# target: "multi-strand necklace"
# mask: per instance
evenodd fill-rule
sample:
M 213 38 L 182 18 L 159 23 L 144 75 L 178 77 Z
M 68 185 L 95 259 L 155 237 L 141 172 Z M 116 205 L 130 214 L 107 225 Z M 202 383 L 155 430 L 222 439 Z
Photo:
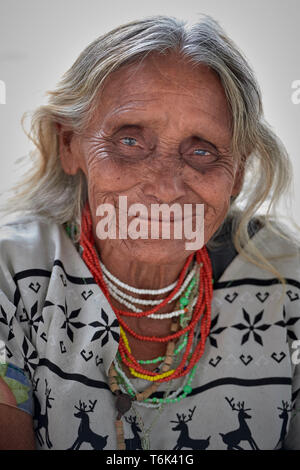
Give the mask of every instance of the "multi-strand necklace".
M 120 338 L 117 356 L 110 367 L 108 381 L 112 393 L 117 396 L 116 406 L 118 414 L 115 421 L 117 436 L 118 449 L 125 449 L 122 415 L 130 409 L 133 402 L 143 406 L 156 408 L 168 403 L 175 403 L 186 397 L 192 391 L 191 384 L 197 364 L 203 354 L 206 338 L 209 333 L 211 318 L 211 303 L 213 291 L 212 268 L 209 256 L 205 246 L 188 257 L 178 279 L 172 284 L 164 288 L 155 290 L 139 289 L 128 285 L 113 276 L 98 257 L 93 236 L 91 215 L 87 203 L 82 215 L 80 245 L 82 253 L 82 257 L 97 283 L 102 290 L 115 313 L 120 326 Z M 163 337 L 140 335 L 127 325 L 125 317 L 148 318 L 159 320 L 168 318 L 172 319 L 170 334 Z M 127 336 L 129 332 L 136 340 L 152 343 L 166 343 L 166 350 L 164 356 L 146 360 L 136 359 L 132 353 Z M 178 390 L 163 398 L 153 396 L 161 383 L 170 381 L 179 378 L 184 378 L 184 383 Z M 133 376 L 147 381 L 151 384 L 141 392 L 137 391 L 123 369 L 124 365 L 128 367 Z M 159 314 L 158 311 L 177 299 L 175 311 Z M 115 298 L 121 304 L 126 306 L 130 311 L 122 310 L 113 306 L 111 298 Z M 147 370 L 143 365 L 160 363 L 159 367 L 154 371 Z M 154 297 L 163 294 L 167 295 L 162 299 L 144 299 L 140 296 L 146 295 Z M 178 364 L 174 365 L 175 358 L 178 358 L 180 352 L 182 357 Z M 140 306 L 150 306 L 150 309 L 142 310 Z M 196 336 L 196 330 L 199 326 L 199 334 Z M 132 293 L 138 296 L 133 298 Z

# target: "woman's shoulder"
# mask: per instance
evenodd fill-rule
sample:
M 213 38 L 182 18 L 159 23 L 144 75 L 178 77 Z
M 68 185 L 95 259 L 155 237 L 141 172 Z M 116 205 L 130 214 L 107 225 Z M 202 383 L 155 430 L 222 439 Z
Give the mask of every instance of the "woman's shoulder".
M 253 238 L 267 254 L 274 255 L 286 255 L 289 257 L 293 255 L 299 256 L 300 252 L 300 231 L 296 228 L 291 228 L 293 227 L 280 219 L 273 219 L 267 220 L 263 215 L 256 220 L 260 226 L 258 233 L 262 234 L 255 239 L 256 237 Z
M 12 237 L 11 240 L 19 240 L 23 238 L 25 243 L 31 239 L 36 237 L 39 240 L 42 233 L 51 235 L 52 232 L 60 227 L 54 220 L 48 217 L 37 214 L 31 213 L 33 214 L 16 215 L 12 215 L 2 220 L 0 226 L 0 239 L 4 240 L 7 236 Z
M 0 289 L 7 284 L 7 279 L 17 279 L 30 272 L 35 272 L 37 275 L 45 273 L 56 275 L 54 272 L 59 267 L 69 276 L 73 277 L 90 278 L 91 274 L 82 259 L 78 251 L 78 246 L 73 243 L 68 235 L 64 225 L 57 222 L 52 219 L 38 215 L 31 214 L 5 221 L 0 227 Z
M 32 214 L 12 218 L 3 222 L 0 226 L 0 267 L 6 266 L 15 272 L 24 269 L 30 269 L 31 265 L 34 264 L 46 269 L 50 267 L 60 246 L 66 242 L 65 238 L 69 238 L 64 234 L 63 226 L 50 219 L 37 215 Z
M 282 220 L 278 219 L 270 219 L 268 220 L 264 217 L 260 217 L 259 222 L 261 225 L 260 229 L 254 234 L 246 248 L 246 252 L 256 259 L 258 263 L 262 263 L 266 267 L 266 262 L 276 270 L 284 277 L 296 279 L 300 282 L 300 237 L 298 232 Z M 243 261 L 245 271 L 250 269 L 258 275 L 270 276 L 269 270 L 265 267 L 262 272 L 259 266 L 249 265 L 249 261 Z M 262 254 L 264 259 L 260 258 Z

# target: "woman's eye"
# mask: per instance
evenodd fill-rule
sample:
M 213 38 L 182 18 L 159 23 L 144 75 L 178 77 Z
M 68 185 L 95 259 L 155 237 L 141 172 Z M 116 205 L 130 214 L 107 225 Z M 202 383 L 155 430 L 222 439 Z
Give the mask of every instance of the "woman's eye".
M 123 141 L 126 145 L 133 146 L 134 146 L 134 142 L 135 143 L 138 141 L 134 138 L 130 137 L 125 137 L 120 140 Z
M 201 149 L 197 149 L 193 152 L 200 152 L 196 154 L 199 155 L 203 155 L 201 156 L 211 155 L 211 152 L 210 152 L 206 150 Z

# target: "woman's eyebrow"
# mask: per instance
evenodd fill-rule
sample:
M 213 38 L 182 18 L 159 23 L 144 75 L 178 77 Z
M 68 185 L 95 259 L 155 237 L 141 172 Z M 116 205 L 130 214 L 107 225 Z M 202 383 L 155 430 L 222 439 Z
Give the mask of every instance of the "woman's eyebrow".
M 112 116 L 104 121 L 104 127 L 111 132 L 118 130 L 124 127 L 135 127 L 140 128 L 145 127 L 150 125 L 157 126 L 161 124 L 161 120 L 154 117 L 150 119 L 132 116 L 132 118 L 123 114 L 119 116 Z
M 117 132 L 128 129 L 137 129 L 141 130 L 144 126 L 139 124 L 133 124 L 126 123 L 122 124 L 117 124 L 113 126 L 110 128 L 111 132 Z
M 131 121 L 128 117 L 128 121 L 121 117 L 113 119 L 114 118 L 110 118 L 104 125 L 106 131 L 112 134 L 123 130 L 127 130 L 134 129 L 140 130 L 152 124 L 155 128 L 155 125 L 161 123 L 161 120 L 155 118 L 151 119 L 145 119 L 141 118 L 137 119 L 132 119 Z M 217 150 L 219 149 L 215 144 L 206 138 L 200 133 L 195 131 L 190 133 L 190 137 L 197 139 L 212 146 Z

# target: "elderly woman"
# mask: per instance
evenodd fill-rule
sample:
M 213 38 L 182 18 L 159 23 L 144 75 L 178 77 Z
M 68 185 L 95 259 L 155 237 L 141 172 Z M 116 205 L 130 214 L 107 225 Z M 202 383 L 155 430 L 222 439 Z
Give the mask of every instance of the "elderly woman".
M 204 16 L 192 26 L 172 17 L 156 16 L 125 24 L 98 38 L 84 50 L 50 95 L 49 102 L 35 111 L 30 135 L 36 145 L 34 168 L 5 209 L 19 215 L 1 228 L 0 333 L 2 344 L 0 445 L 2 449 L 300 449 L 300 371 L 299 367 L 300 311 L 300 280 L 299 241 L 270 212 L 291 181 L 291 166 L 285 149 L 264 120 L 258 83 L 243 56 L 214 19 Z M 189 235 L 162 237 L 163 225 L 172 229 L 183 221 L 193 224 Z M 258 216 L 258 209 L 269 200 L 267 214 Z M 160 236 L 144 236 L 156 224 Z M 186 242 L 197 238 L 203 228 L 199 245 Z M 124 209 L 138 203 L 140 211 Z M 154 218 L 151 208 L 162 208 Z M 188 214 L 177 209 L 193 208 Z

